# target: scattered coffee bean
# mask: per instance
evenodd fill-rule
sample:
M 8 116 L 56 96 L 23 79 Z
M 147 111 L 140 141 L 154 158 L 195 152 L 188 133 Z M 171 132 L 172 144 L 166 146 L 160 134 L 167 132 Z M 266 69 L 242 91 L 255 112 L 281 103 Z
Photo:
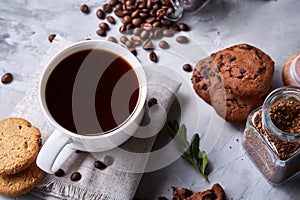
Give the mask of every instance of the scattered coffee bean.
M 169 29 L 165 29 L 164 31 L 163 29 L 163 35 L 166 37 L 172 37 L 174 35 L 174 31 L 173 31 Z
M 119 31 L 120 33 L 124 33 L 128 30 L 127 29 L 125 25 L 121 25 L 123 26 L 120 26 Z
M 181 23 L 178 25 L 181 31 L 190 31 L 190 27 L 186 24 L 185 23 Z
M 154 46 L 151 39 L 147 39 L 143 44 L 143 49 L 146 50 L 153 50 L 154 48 Z
M 109 25 L 105 22 L 103 22 L 99 24 L 99 28 L 105 30 L 105 31 L 109 30 Z
M 63 169 L 60 169 L 55 172 L 55 176 L 60 177 L 64 176 L 65 173 Z
M 139 36 L 141 34 L 142 30 L 141 28 L 136 28 L 133 30 L 133 34 L 137 36 Z
M 150 60 L 154 62 L 158 62 L 158 58 L 156 53 L 153 51 L 151 51 L 149 55 Z
M 128 42 L 128 38 L 125 36 L 121 36 L 120 39 L 121 43 L 125 44 L 126 42 L 127 40 Z
M 125 43 L 125 44 L 127 48 L 131 48 L 135 46 L 134 45 L 133 41 L 129 40 L 128 39 Z
M 193 69 L 190 64 L 184 64 L 182 67 L 184 71 L 189 72 L 191 72 Z
M 185 36 L 178 36 L 176 39 L 177 42 L 180 43 L 185 44 L 189 42 L 189 39 Z
M 108 165 L 106 165 L 102 162 L 97 160 L 97 161 L 94 162 L 94 167 L 101 170 L 105 169 L 107 166 Z
M 165 40 L 161 40 L 159 43 L 159 47 L 163 49 L 168 49 L 169 47 L 168 41 L 167 43 Z
M 137 56 L 137 52 L 135 48 L 129 48 L 129 50 L 133 55 Z
M 86 13 L 84 14 L 88 14 L 90 12 L 89 7 L 85 4 L 83 4 L 80 8 L 81 12 Z
M 100 19 L 105 19 L 105 13 L 102 9 L 98 9 L 96 13 L 96 16 Z
M 116 22 L 113 16 L 107 16 L 107 18 L 106 18 L 108 22 L 112 24 L 116 24 Z
M 160 29 L 156 29 L 153 34 L 153 38 L 156 39 L 161 39 L 163 36 L 163 30 L 159 28 Z
M 120 3 L 119 0 L 110 0 L 109 3 L 112 7 L 116 7 L 115 6 Z
M 107 3 L 103 5 L 103 10 L 107 13 L 111 13 L 112 11 L 112 6 L 109 4 Z
M 177 24 L 173 24 L 171 27 L 171 29 L 177 32 L 181 31 L 179 26 Z
M 104 37 L 105 36 L 106 36 L 107 31 L 104 29 L 98 29 L 96 33 L 100 36 Z
M 118 43 L 117 39 L 115 37 L 111 36 L 109 36 L 108 39 L 108 41 L 115 43 Z
M 161 19 L 161 24 L 167 26 L 168 26 L 172 25 L 172 21 L 165 19 Z
M 1 81 L 4 85 L 5 84 L 11 83 L 13 79 L 13 75 L 10 73 L 6 73 L 2 76 Z
M 148 107 L 151 108 L 152 106 L 157 104 L 157 99 L 155 98 L 150 98 L 148 101 Z
M 73 181 L 79 181 L 81 178 L 82 177 L 80 173 L 79 172 L 75 172 L 71 175 L 70 179 Z
M 51 42 L 51 44 L 56 36 L 56 34 L 50 34 L 48 37 L 49 42 Z
M 144 40 L 149 38 L 149 32 L 145 30 L 143 30 L 140 35 L 140 37 Z

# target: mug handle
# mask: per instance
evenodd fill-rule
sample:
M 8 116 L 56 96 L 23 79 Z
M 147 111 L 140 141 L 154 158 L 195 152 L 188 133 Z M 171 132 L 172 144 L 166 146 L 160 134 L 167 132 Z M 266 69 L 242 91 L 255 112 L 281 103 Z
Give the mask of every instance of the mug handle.
M 39 153 L 37 157 L 36 164 L 37 162 L 38 167 L 47 173 L 51 174 L 55 173 L 70 156 L 70 155 L 76 151 L 77 150 L 72 147 L 71 139 L 67 136 L 56 129 L 44 144 Z

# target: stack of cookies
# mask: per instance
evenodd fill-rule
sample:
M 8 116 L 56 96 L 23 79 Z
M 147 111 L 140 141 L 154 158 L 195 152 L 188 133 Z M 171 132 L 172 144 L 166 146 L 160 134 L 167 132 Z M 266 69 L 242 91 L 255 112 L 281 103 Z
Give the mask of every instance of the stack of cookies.
M 233 123 L 242 124 L 246 121 L 248 114 L 255 108 L 261 105 L 271 89 L 271 85 L 274 72 L 274 61 L 265 53 L 257 48 L 247 44 L 239 44 L 217 52 L 206 58 L 198 62 L 194 70 L 192 78 L 193 87 L 198 95 L 209 104 L 213 106 L 217 113 L 226 120 Z
M 35 162 L 36 158 L 41 147 L 41 136 L 40 132 L 37 128 L 32 126 L 29 122 L 23 119 L 17 118 L 11 118 L 0 121 L 0 194 L 11 196 L 18 196 L 22 194 L 28 193 L 44 176 L 44 172 L 38 168 Z

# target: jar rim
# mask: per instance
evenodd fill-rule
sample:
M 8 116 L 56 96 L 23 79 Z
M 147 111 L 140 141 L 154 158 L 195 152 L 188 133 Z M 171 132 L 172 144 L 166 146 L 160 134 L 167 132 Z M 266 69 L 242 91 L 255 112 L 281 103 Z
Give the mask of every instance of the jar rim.
M 273 104 L 280 101 L 282 99 L 288 95 L 291 95 L 292 97 L 296 97 L 299 101 L 300 104 L 300 87 L 287 86 L 285 87 L 281 87 L 276 89 L 269 94 L 265 100 L 262 107 L 262 119 L 265 124 L 267 129 L 275 134 L 282 139 L 290 141 L 294 141 L 295 140 L 300 139 L 300 133 L 295 133 L 293 134 L 280 130 L 273 122 L 270 115 L 270 109 Z
M 292 79 L 298 84 L 300 84 L 300 78 L 298 74 L 297 73 L 296 68 L 296 64 L 297 62 L 300 58 L 300 54 L 291 62 L 290 67 L 290 74 Z

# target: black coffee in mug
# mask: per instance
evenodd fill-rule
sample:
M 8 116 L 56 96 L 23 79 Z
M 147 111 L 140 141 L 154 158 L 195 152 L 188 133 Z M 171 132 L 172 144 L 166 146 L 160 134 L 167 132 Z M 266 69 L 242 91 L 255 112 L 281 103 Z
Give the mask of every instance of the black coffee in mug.
M 119 56 L 108 51 L 95 49 L 90 49 L 77 52 L 68 56 L 59 63 L 51 73 L 48 79 L 45 91 L 47 107 L 50 113 L 56 122 L 66 129 L 74 133 L 83 134 L 91 134 L 102 133 L 116 128 L 126 121 L 134 110 L 138 102 L 139 94 L 139 84 L 137 76 L 130 64 L 126 60 Z

